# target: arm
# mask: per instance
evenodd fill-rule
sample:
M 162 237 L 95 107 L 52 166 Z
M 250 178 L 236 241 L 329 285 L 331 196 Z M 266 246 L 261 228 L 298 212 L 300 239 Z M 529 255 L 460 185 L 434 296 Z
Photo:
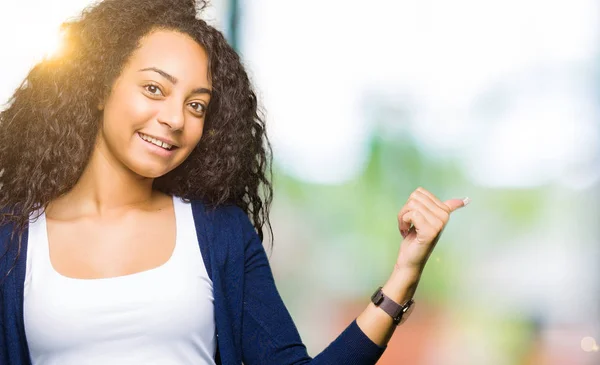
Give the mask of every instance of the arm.
M 329 364 L 364 365 L 375 364 L 381 356 L 396 327 L 388 314 L 370 303 L 357 319 L 350 324 L 329 346 L 313 359 L 309 357 L 290 315 L 277 291 L 265 251 L 246 215 L 242 219 L 246 245 L 245 252 L 244 296 L 242 326 L 243 362 L 248 365 L 267 364 Z M 417 190 L 411 197 L 398 216 L 400 230 L 404 238 L 395 268 L 383 289 L 384 293 L 398 303 L 403 303 L 414 295 L 424 265 L 435 245 L 451 211 L 465 205 L 462 200 L 454 200 L 442 203 Z
M 242 335 L 242 352 L 244 364 L 248 365 L 329 364 L 360 365 L 375 364 L 386 348 L 377 345 L 365 335 L 354 321 L 322 352 L 312 360 L 308 354 L 295 325 L 276 288 L 267 257 L 262 244 L 245 214 L 240 210 L 246 242 L 245 251 L 244 298 L 243 302 Z
M 384 346 L 388 343 L 397 327 L 393 322 L 392 317 L 376 306 L 371 302 L 367 307 L 359 316 L 356 321 L 361 330 L 374 342 L 380 346 Z M 420 273 L 410 270 L 404 270 L 395 268 L 389 279 L 384 285 L 382 290 L 384 294 L 397 303 L 405 303 L 414 296 L 420 277 Z
M 451 213 L 457 209 L 466 206 L 471 199 L 453 199 L 442 202 L 424 188 L 418 188 L 410 196 L 408 200 L 398 215 L 398 227 L 402 235 L 403 239 L 394 269 L 389 279 L 383 287 L 383 293 L 397 303 L 403 304 L 413 297 L 423 270 L 428 259 L 440 238 L 441 233 L 448 222 Z M 393 323 L 392 318 L 371 302 L 356 320 L 360 327 L 371 340 L 381 346 L 386 345 L 392 336 L 396 327 Z

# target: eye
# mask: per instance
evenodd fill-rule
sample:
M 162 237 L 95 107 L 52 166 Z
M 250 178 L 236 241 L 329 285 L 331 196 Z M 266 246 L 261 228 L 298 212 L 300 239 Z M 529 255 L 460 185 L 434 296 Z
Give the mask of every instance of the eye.
M 144 89 L 150 94 L 153 96 L 163 96 L 163 94 L 161 90 L 157 85 L 151 84 L 146 84 L 148 85 L 144 85 Z
M 195 113 L 199 114 L 201 116 L 205 114 L 206 108 L 204 105 L 204 104 L 197 102 L 193 102 L 189 104 L 191 106 Z

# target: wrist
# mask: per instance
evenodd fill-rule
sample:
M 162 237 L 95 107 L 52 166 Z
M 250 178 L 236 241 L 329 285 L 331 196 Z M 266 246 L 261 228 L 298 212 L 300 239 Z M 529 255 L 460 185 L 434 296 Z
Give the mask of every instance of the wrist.
M 420 279 L 420 272 L 413 270 L 407 270 L 403 269 L 397 270 L 395 268 L 390 277 L 384 285 L 382 290 L 384 294 L 399 304 L 403 304 L 414 296 L 417 287 Z
M 396 263 L 393 270 L 393 274 L 400 274 L 408 276 L 412 275 L 415 276 L 419 277 L 423 271 L 423 267 L 420 266 L 403 264 L 396 262 Z
M 422 274 L 422 269 L 420 268 L 410 266 L 402 266 L 396 263 L 392 272 L 390 276 L 389 281 L 393 281 L 395 282 L 408 284 L 413 283 L 418 283 Z

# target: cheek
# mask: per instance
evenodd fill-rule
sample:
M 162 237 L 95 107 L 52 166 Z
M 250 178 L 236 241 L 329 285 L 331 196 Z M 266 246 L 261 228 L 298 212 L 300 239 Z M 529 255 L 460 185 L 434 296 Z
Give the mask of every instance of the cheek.
M 203 133 L 204 121 L 202 120 L 192 120 L 187 123 L 188 127 L 185 132 L 186 136 L 185 138 L 187 143 L 192 146 L 192 150 L 198 144 L 202 137 Z
M 104 115 L 106 127 L 110 129 L 114 128 L 118 128 L 122 130 L 135 129 L 147 122 L 156 112 L 154 107 L 144 95 L 133 90 L 115 90 L 106 106 Z
M 199 126 L 195 125 L 189 127 L 185 129 L 184 136 L 184 140 L 185 148 L 181 149 L 181 151 L 184 155 L 184 159 L 188 157 L 193 151 L 196 147 L 200 141 L 203 135 L 203 122 Z M 193 123 L 199 123 L 196 119 Z

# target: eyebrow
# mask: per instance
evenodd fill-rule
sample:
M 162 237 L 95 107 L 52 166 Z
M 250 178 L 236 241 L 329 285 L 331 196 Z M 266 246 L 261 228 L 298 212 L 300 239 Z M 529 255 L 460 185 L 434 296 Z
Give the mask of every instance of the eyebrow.
M 148 68 L 144 68 L 139 70 L 139 72 L 148 71 L 153 71 L 159 74 L 165 78 L 169 81 L 174 85 L 178 84 L 178 79 L 174 76 L 162 70 L 155 67 L 150 67 Z M 212 94 L 211 90 L 207 88 L 200 87 L 192 90 L 192 94 L 206 94 L 210 95 Z

